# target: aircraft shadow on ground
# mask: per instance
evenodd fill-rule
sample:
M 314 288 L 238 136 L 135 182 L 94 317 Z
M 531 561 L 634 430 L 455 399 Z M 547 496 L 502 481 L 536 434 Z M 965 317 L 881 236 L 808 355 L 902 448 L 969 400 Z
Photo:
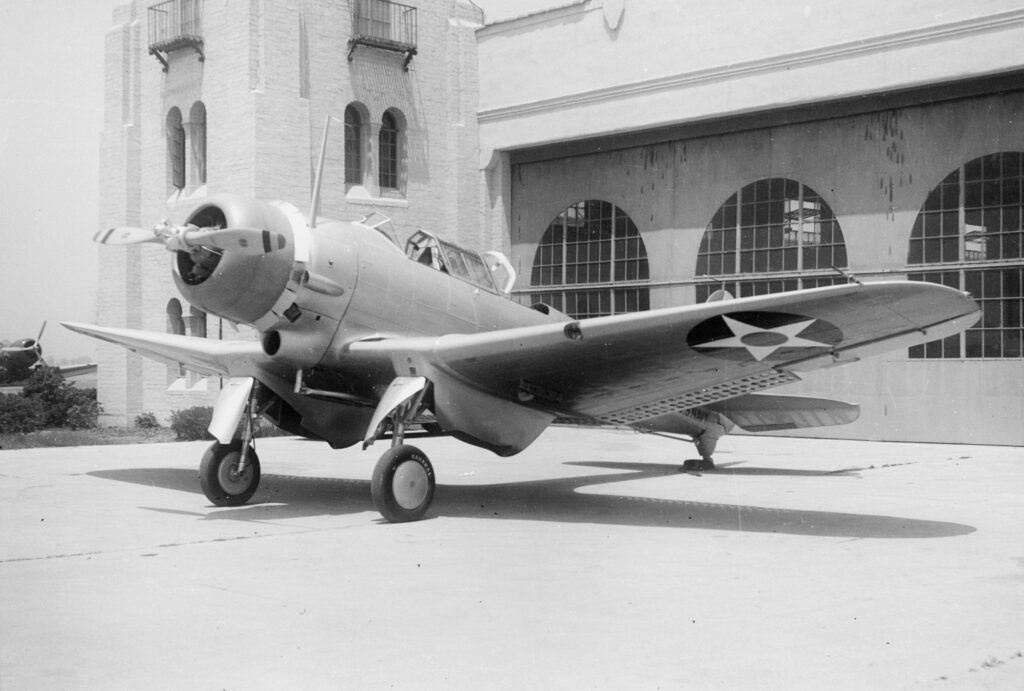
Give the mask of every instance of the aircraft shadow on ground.
M 975 528 L 963 524 L 881 515 L 764 507 L 580 492 L 585 487 L 679 475 L 678 465 L 665 464 L 591 462 L 573 462 L 566 465 L 624 471 L 620 473 L 486 485 L 437 485 L 434 502 L 426 518 L 441 516 L 489 519 L 550 521 L 572 523 L 716 530 L 850 538 L 934 538 L 959 536 L 975 532 Z M 264 474 L 259 491 L 247 506 L 214 509 L 202 497 L 194 512 L 184 512 L 210 520 L 238 520 L 264 522 L 317 515 L 340 515 L 374 510 L 368 481 Z M 201 496 L 196 472 L 182 469 L 158 468 L 94 471 L 87 474 L 94 477 L 188 492 Z M 794 476 L 848 476 L 852 471 L 813 471 L 724 467 L 700 480 L 736 474 Z

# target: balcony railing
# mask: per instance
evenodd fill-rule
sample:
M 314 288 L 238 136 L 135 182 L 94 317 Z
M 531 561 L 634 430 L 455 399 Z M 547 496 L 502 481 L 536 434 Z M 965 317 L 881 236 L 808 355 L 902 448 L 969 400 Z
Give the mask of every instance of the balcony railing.
M 351 62 L 356 46 L 364 45 L 402 53 L 406 56 L 402 67 L 407 70 L 410 61 L 417 51 L 417 8 L 386 0 L 352 0 L 352 36 L 349 41 L 348 58 Z
M 169 0 L 152 6 L 148 9 L 149 53 L 157 58 L 162 64 L 165 72 L 168 68 L 167 54 L 175 50 L 188 47 L 194 49 L 199 55 L 199 61 L 204 60 L 201 16 L 202 18 L 203 0 Z

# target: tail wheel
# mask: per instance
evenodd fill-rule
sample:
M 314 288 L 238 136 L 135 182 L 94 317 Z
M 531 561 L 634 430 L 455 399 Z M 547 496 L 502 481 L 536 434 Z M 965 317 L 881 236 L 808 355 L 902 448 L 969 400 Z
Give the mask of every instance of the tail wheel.
M 372 475 L 371 484 L 372 495 L 375 507 L 388 522 L 407 522 L 419 520 L 427 511 L 432 501 L 435 488 L 435 478 L 433 468 L 425 454 L 417 448 L 409 445 L 400 445 L 392 448 L 382 455 L 375 467 Z
M 216 506 L 236 506 L 244 504 L 253 496 L 259 485 L 261 475 L 259 459 L 251 445 L 246 453 L 246 465 L 242 472 L 238 472 L 242 446 L 240 440 L 235 440 L 230 444 L 225 445 L 217 442 L 211 445 L 202 458 L 199 474 L 201 487 L 206 497 Z

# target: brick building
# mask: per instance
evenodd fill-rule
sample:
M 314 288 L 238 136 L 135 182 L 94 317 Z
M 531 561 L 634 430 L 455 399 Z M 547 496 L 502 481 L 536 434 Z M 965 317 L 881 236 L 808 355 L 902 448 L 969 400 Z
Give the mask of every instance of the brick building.
M 101 167 L 101 226 L 136 225 L 148 227 L 165 218 L 180 222 L 209 195 L 227 191 L 262 199 L 283 199 L 306 211 L 325 121 L 332 115 L 320 211 L 328 217 L 354 221 L 377 210 L 390 217 L 402 239 L 421 226 L 474 245 L 491 245 L 493 238 L 480 236 L 482 188 L 478 171 L 475 32 L 482 24 L 482 12 L 467 0 L 421 3 L 416 7 L 377 0 L 205 3 L 201 0 L 135 0 L 118 8 L 106 39 L 106 104 Z M 157 246 L 107 247 L 100 254 L 98 321 L 103 324 L 220 338 L 250 338 L 249 330 L 199 312 L 180 299 L 171 278 L 171 256 Z M 188 374 L 177 366 L 145 360 L 116 346 L 99 346 L 99 394 L 106 424 L 130 424 L 140 412 L 152 412 L 163 419 L 175 409 L 213 403 L 221 382 Z

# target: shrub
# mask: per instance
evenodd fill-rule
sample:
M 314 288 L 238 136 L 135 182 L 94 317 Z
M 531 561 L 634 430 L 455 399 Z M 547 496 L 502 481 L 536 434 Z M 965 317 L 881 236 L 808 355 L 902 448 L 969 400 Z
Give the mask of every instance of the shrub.
M 157 429 L 162 427 L 154 414 L 150 412 L 144 412 L 137 416 L 134 421 L 134 425 L 136 429 L 148 430 L 149 429 Z
M 0 394 L 0 433 L 4 434 L 25 433 L 32 432 L 42 428 L 44 417 L 43 405 L 38 399 L 25 397 L 18 394 L 8 395 Z
M 39 401 L 43 408 L 43 418 L 40 427 L 69 427 L 75 429 L 96 427 L 100 406 L 96 400 L 96 389 L 78 389 L 65 381 L 58 368 L 41 365 L 34 370 L 23 388 L 22 397 Z
M 96 399 L 96 389 L 79 389 L 66 382 L 57 368 L 42 365 L 33 370 L 20 394 L 4 396 L 3 410 L 0 414 L 0 432 L 30 432 L 45 428 L 69 427 L 73 429 L 91 428 L 96 426 L 100 407 Z
M 191 440 L 213 439 L 207 429 L 212 419 L 213 408 L 208 406 L 197 406 L 188 409 L 173 411 L 170 416 L 170 427 L 176 434 L 178 440 L 193 441 Z
M 95 390 L 90 390 L 93 397 L 82 396 L 68 405 L 65 412 L 62 426 L 75 430 L 82 429 L 91 429 L 97 427 L 100 406 L 95 399 Z

